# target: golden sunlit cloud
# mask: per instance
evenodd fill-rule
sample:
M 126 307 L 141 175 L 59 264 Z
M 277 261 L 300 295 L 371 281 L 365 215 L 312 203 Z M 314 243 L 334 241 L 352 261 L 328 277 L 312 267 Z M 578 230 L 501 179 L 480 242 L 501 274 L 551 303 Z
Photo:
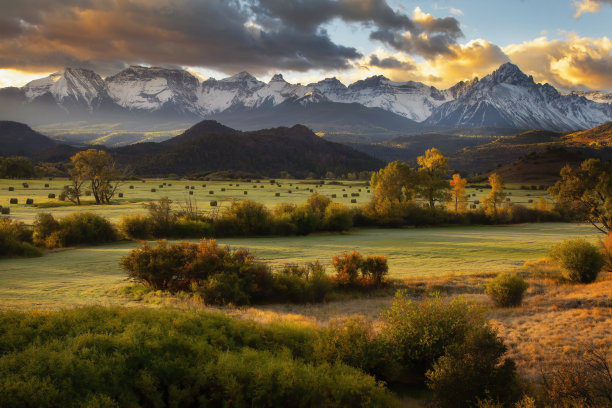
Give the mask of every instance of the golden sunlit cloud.
M 591 13 L 600 12 L 602 4 L 602 0 L 580 0 L 578 1 L 573 1 L 572 5 L 576 8 L 576 12 L 574 16 L 575 18 L 579 18 L 583 13 Z
M 25 72 L 17 70 L 9 69 L 0 69 L 0 87 L 18 86 L 16 87 L 22 86 L 31 81 L 49 75 L 49 72 Z
M 464 44 L 459 44 L 452 47 L 453 55 L 447 56 L 441 56 L 420 62 L 416 62 L 407 55 L 402 53 L 390 54 L 379 48 L 372 56 L 362 59 L 361 64 L 362 69 L 372 74 L 377 73 L 382 74 L 393 80 L 400 81 L 414 80 L 434 85 L 439 88 L 445 88 L 454 85 L 458 82 L 484 76 L 497 68 L 509 59 L 498 46 L 481 39 L 477 39 Z
M 537 82 L 548 82 L 556 87 L 567 90 L 576 88 L 607 89 L 612 89 L 612 41 L 606 37 L 596 38 L 581 37 L 569 32 L 563 40 L 549 40 L 544 36 L 527 42 L 507 46 L 502 49 L 525 73 L 532 75 Z

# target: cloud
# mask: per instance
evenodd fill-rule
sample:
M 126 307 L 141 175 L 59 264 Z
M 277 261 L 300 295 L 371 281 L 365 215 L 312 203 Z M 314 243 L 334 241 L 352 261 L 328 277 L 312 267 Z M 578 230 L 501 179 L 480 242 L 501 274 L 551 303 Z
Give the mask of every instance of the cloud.
M 578 88 L 599 89 L 612 89 L 612 41 L 606 37 L 596 38 L 580 37 L 570 32 L 564 39 L 550 40 L 543 36 L 520 44 L 509 45 L 503 48 L 504 52 L 523 70 L 534 77 L 537 82 L 549 82 L 554 86 L 563 90 L 569 90 Z
M 463 80 L 470 80 L 476 77 L 481 77 L 496 69 L 502 64 L 510 60 L 498 46 L 481 39 L 477 39 L 464 44 L 457 44 L 452 47 L 452 54 L 438 57 L 417 63 L 406 54 L 400 53 L 389 55 L 380 49 L 363 61 L 363 69 L 371 73 L 381 73 L 393 80 L 402 81 L 413 80 L 432 84 L 440 88 L 447 88 Z M 385 60 L 389 62 L 384 64 Z
M 574 16 L 575 18 L 579 18 L 583 13 L 592 13 L 599 12 L 603 4 L 607 4 L 612 5 L 612 0 L 577 0 L 572 2 L 572 6 L 576 7 L 576 12 Z
M 334 20 L 360 24 L 371 32 L 371 37 L 397 49 L 431 58 L 441 54 L 447 54 L 461 33 L 458 21 L 451 17 L 439 19 L 418 10 L 413 17 L 392 9 L 385 0 L 178 0 L 57 0 L 52 2 L 41 0 L 22 0 L 4 5 L 0 23 L 0 67 L 27 70 L 54 70 L 66 66 L 77 66 L 94 69 L 102 74 L 112 73 L 130 64 L 173 66 L 199 66 L 229 73 L 247 69 L 256 74 L 263 74 L 273 70 L 304 72 L 318 69 L 343 70 L 351 68 L 362 55 L 354 48 L 335 43 L 323 27 Z

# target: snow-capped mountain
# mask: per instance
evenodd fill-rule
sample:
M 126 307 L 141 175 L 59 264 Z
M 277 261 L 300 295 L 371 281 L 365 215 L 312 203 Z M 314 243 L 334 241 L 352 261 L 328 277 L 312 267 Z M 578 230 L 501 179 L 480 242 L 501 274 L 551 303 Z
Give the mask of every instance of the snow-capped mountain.
M 49 95 L 61 106 L 67 109 L 82 108 L 92 111 L 109 99 L 108 90 L 106 82 L 97 74 L 90 70 L 74 68 L 67 68 L 62 72 L 57 72 L 47 77 L 35 80 L 29 83 L 22 89 L 28 102 L 33 102 L 39 98 L 43 98 Z
M 205 113 L 199 103 L 199 93 L 200 83 L 198 79 L 187 71 L 175 69 L 149 68 L 133 66 L 115 75 L 108 77 L 105 81 L 108 88 L 108 92 L 113 101 L 120 106 L 130 111 L 150 111 L 171 110 L 181 113 L 193 114 L 199 116 Z
M 215 119 L 223 117 L 229 120 L 237 115 L 247 115 L 245 121 L 257 127 L 257 119 L 286 110 L 287 103 L 291 103 L 292 121 L 307 118 L 314 124 L 313 105 L 325 105 L 325 109 L 317 109 L 331 119 L 336 111 L 338 124 L 345 118 L 354 116 L 363 107 L 383 110 L 398 116 L 403 122 L 389 117 L 396 130 L 398 123 L 406 123 L 406 132 L 414 130 L 414 121 L 430 126 L 528 128 L 542 128 L 552 130 L 576 130 L 590 128 L 612 119 L 612 103 L 612 95 L 594 92 L 563 95 L 549 84 L 537 84 L 513 64 L 508 63 L 484 78 L 458 83 L 450 88 L 441 90 L 415 81 L 395 82 L 383 76 L 374 76 L 346 86 L 334 77 L 306 85 L 288 83 L 281 74 L 274 75 L 266 84 L 245 71 L 220 80 L 211 78 L 201 82 L 186 70 L 133 66 L 105 79 L 90 70 L 70 68 L 31 82 L 21 88 L 0 88 L 0 119 L 19 120 L 33 124 L 56 123 L 72 120 L 103 120 L 110 111 L 114 120 L 149 117 L 158 121 L 177 118 L 186 121 L 202 118 Z M 380 123 L 381 115 L 372 110 L 365 116 L 377 118 L 376 123 Z M 360 107 L 348 112 L 357 103 Z M 318 131 L 332 131 L 321 127 Z M 352 124 L 345 123 L 347 130 Z
M 458 98 L 440 105 L 427 120 L 426 124 L 459 127 L 476 127 L 481 126 L 526 129 L 537 128 L 560 131 L 592 128 L 612 119 L 612 105 L 594 102 L 576 94 L 562 95 L 550 84 L 536 84 L 532 77 L 526 75 L 515 65 L 507 62 L 497 70 L 472 84 Z
M 378 75 L 354 83 L 344 88 L 333 82 L 334 78 L 322 81 L 311 85 L 319 90 L 333 102 L 358 103 L 368 107 L 380 108 L 419 122 L 423 121 L 429 117 L 435 108 L 445 102 L 453 99 L 449 91 L 441 91 L 432 86 L 428 86 L 419 82 L 410 81 L 406 82 L 398 82 L 392 81 L 382 75 Z

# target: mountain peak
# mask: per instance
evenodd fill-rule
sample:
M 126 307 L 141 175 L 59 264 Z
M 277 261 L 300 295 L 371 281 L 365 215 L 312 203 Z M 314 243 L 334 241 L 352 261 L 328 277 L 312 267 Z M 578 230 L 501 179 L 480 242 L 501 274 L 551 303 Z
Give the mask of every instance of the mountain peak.
M 518 66 L 509 62 L 503 64 L 495 71 L 490 75 L 495 82 L 502 83 L 515 84 L 513 85 L 523 84 L 527 82 L 533 82 L 533 79 L 522 72 Z
M 283 75 L 279 73 L 280 74 L 276 74 L 271 78 L 270 82 L 286 82 L 283 77 Z
M 256 81 L 257 79 L 252 75 L 246 71 L 242 71 L 230 77 L 224 79 L 224 81 L 230 82 L 247 81 Z

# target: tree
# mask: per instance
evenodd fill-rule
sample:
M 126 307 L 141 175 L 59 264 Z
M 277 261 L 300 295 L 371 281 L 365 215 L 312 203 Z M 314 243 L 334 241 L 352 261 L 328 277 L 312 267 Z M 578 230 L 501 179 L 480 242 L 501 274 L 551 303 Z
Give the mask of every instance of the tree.
M 424 156 L 419 156 L 417 159 L 419 165 L 418 176 L 418 195 L 427 201 L 430 208 L 434 208 L 436 201 L 447 202 L 448 194 L 448 185 L 446 179 L 448 171 L 448 160 L 437 148 L 431 148 L 426 151 Z
M 122 174 L 115 166 L 115 162 L 110 154 L 102 150 L 91 149 L 75 154 L 71 159 L 74 167 L 71 172 L 71 177 L 73 180 L 73 188 L 75 182 L 88 180 L 91 184 L 91 190 L 97 204 L 109 203 L 111 198 L 113 197 L 119 185 L 118 180 Z
M 452 178 L 449 182 L 451 189 L 451 199 L 450 203 L 454 210 L 455 214 L 466 211 L 466 205 L 467 199 L 465 190 L 466 190 L 467 179 L 462 178 L 459 173 L 452 174 Z
M 488 179 L 491 186 L 491 190 L 488 195 L 484 197 L 483 202 L 486 208 L 487 212 L 493 215 L 497 214 L 497 209 L 502 203 L 504 199 L 506 194 L 503 193 L 504 187 L 504 183 L 500 176 L 496 173 L 492 173 Z
M 393 202 L 404 202 L 413 200 L 414 186 L 414 176 L 412 171 L 407 163 L 399 161 L 395 161 L 390 163 L 384 168 L 372 174 L 370 185 L 373 191 L 373 198 L 375 201 L 386 200 Z
M 599 231 L 607 234 L 612 232 L 612 162 L 602 162 L 598 159 L 589 159 L 581 163 L 580 168 L 575 169 L 567 165 L 561 171 L 561 180 L 557 181 L 548 191 L 557 201 L 557 205 L 569 205 L 584 213 L 587 220 Z

